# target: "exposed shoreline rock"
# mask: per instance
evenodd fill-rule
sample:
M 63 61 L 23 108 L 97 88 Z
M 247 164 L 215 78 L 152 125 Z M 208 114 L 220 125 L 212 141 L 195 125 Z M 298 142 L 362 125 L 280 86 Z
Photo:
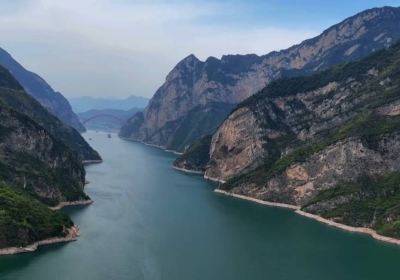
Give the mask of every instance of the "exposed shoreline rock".
M 214 192 L 228 196 L 257 203 L 257 204 L 266 205 L 264 206 L 283 208 L 294 210 L 295 213 L 304 217 L 306 217 L 327 225 L 341 229 L 346 231 L 351 232 L 366 234 L 377 240 L 384 242 L 389 243 L 400 246 L 400 239 L 398 239 L 378 234 L 375 230 L 369 228 L 361 227 L 354 227 L 343 224 L 324 218 L 320 216 L 302 211 L 299 206 L 281 203 L 277 203 L 265 201 L 242 195 L 232 193 L 218 189 L 217 188 Z
M 64 237 L 56 237 L 50 238 L 35 242 L 25 247 L 12 247 L 4 248 L 0 249 L 0 256 L 3 255 L 12 255 L 16 254 L 33 252 L 35 251 L 41 246 L 53 244 L 69 242 L 78 240 L 79 234 L 79 230 L 78 226 L 75 225 L 70 228 L 66 229 L 67 233 L 68 234 Z
M 205 180 L 208 180 L 214 182 L 223 184 L 227 182 L 221 179 L 208 176 L 205 174 L 204 177 Z
M 102 158 L 101 160 L 84 160 L 83 159 L 82 164 L 86 166 L 89 165 L 95 164 L 99 164 L 103 162 Z
M 171 167 L 176 170 L 184 173 L 191 174 L 203 175 L 204 173 L 204 172 L 192 170 L 187 169 L 174 166 Z
M 95 202 L 92 200 L 78 200 L 80 201 L 63 202 L 62 202 L 57 205 L 53 207 L 48 207 L 52 210 L 59 210 L 65 207 L 70 206 L 81 206 L 93 204 Z
M 165 147 L 158 145 L 156 145 L 152 144 L 137 140 L 133 139 L 127 137 L 119 136 L 120 139 L 131 142 L 134 142 L 146 145 L 147 146 L 152 147 L 168 152 L 173 153 L 177 155 L 181 155 L 184 153 L 179 152 L 174 150 L 168 149 Z

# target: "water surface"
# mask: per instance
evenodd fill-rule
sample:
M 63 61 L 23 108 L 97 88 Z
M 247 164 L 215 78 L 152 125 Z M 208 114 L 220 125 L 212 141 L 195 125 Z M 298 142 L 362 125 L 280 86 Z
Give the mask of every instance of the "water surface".
M 110 140 L 105 133 L 88 132 L 85 136 L 104 158 L 104 164 L 87 166 L 87 178 L 90 182 L 86 192 L 96 201 L 93 205 L 86 207 L 70 208 L 66 210 L 81 229 L 81 236 L 77 242 L 45 247 L 32 254 L 0 257 L 0 279 L 25 280 L 29 279 L 58 280 L 162 279 L 169 280 L 212 279 L 225 280 L 262 279 L 347 280 L 398 279 L 400 274 L 400 247 L 383 243 L 364 235 L 345 232 L 297 215 L 289 210 L 267 207 L 217 194 L 212 191 L 214 186 L 199 177 L 180 173 L 170 168 L 175 155 L 145 145 L 121 140 L 114 136 Z

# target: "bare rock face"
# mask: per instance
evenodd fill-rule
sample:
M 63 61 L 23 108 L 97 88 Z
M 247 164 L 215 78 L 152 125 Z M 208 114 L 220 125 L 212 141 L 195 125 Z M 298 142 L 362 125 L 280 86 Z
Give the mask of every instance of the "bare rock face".
M 284 79 L 272 83 L 259 93 L 239 105 L 224 122 L 212 137 L 210 149 L 210 159 L 205 172 L 205 177 L 228 182 L 221 187 L 234 192 L 272 201 L 303 205 L 322 191 L 332 188 L 343 182 L 354 182 L 363 176 L 374 177 L 393 172 L 400 172 L 399 154 L 400 150 L 400 125 L 399 112 L 400 96 L 398 90 L 400 83 L 398 71 L 400 60 L 400 44 L 375 54 L 361 61 L 337 67 L 313 76 Z
M 210 160 L 206 166 L 205 177 L 224 182 L 218 187 L 225 191 L 266 201 L 296 205 L 303 210 L 347 225 L 372 228 L 381 234 L 400 238 L 400 212 L 398 208 L 400 200 L 400 117 L 399 109 L 400 99 L 400 43 L 357 62 L 342 65 L 311 76 L 282 79 L 271 83 L 263 90 L 240 104 L 229 116 L 213 135 L 210 146 Z
M 2 120 L 0 127 L 0 181 L 4 182 L 13 187 L 29 193 L 41 201 L 50 205 L 54 205 L 64 201 L 84 200 L 88 198 L 83 191 L 85 179 L 85 171 L 78 157 L 64 145 L 59 141 L 55 139 L 42 127 L 26 116 L 0 104 L 0 116 Z
M 271 97 L 259 102 L 255 102 L 248 105 L 245 102 L 226 119 L 213 136 L 210 149 L 210 160 L 205 173 L 206 177 L 225 181 L 237 175 L 251 170 L 263 163 L 265 158 L 276 156 L 279 145 L 285 143 L 286 140 L 294 137 L 303 142 L 313 138 L 316 133 L 338 124 L 347 120 L 352 113 L 353 106 L 358 105 L 349 103 L 345 110 L 348 115 L 341 116 L 345 111 L 339 112 L 335 109 L 342 100 L 350 95 L 350 88 L 360 85 L 350 79 L 348 82 L 344 82 L 340 89 L 337 82 L 329 82 L 324 86 L 308 92 L 299 92 L 293 95 Z M 324 99 L 337 92 L 336 96 L 327 102 L 314 102 L 319 99 Z M 288 146 L 281 152 L 285 153 L 292 148 Z
M 221 116 L 212 120 L 213 124 L 205 128 L 202 122 L 195 119 L 192 111 L 201 108 L 202 116 L 206 115 L 209 106 L 216 103 L 225 104 L 229 107 L 242 101 L 262 89 L 273 80 L 282 77 L 307 74 L 326 69 L 343 62 L 357 60 L 383 48 L 388 47 L 400 38 L 400 8 L 387 7 L 368 10 L 352 17 L 328 29 L 319 36 L 301 43 L 286 50 L 271 53 L 263 56 L 251 55 L 228 55 L 218 59 L 211 57 L 203 62 L 191 55 L 180 62 L 168 75 L 165 82 L 159 89 L 151 100 L 142 117 L 138 116 L 132 117 L 121 130 L 121 136 L 171 149 L 182 151 L 190 144 L 197 140 L 187 136 L 194 130 L 198 130 L 200 138 L 213 132 L 229 113 L 228 109 L 221 105 L 215 112 Z M 247 147 L 249 153 L 257 147 Z M 190 129 L 184 125 L 191 121 Z
M 22 88 L 6 69 L 0 66 L 0 185 L 5 184 L 19 191 L 26 192 L 43 202 L 50 205 L 55 205 L 60 202 L 80 200 L 84 200 L 88 198 L 83 190 L 85 179 L 85 171 L 83 167 L 81 154 L 71 148 L 64 143 L 65 139 L 59 136 L 69 136 L 62 132 L 62 123 L 48 112 L 35 100 L 24 92 Z M 75 130 L 67 126 L 71 130 L 79 135 Z M 79 138 L 75 145 L 80 145 Z
M 322 151 L 313 155 L 304 162 L 295 163 L 286 168 L 283 172 L 278 175 L 274 176 L 262 184 L 249 184 L 245 183 L 235 186 L 230 192 L 248 195 L 259 199 L 286 203 L 300 206 L 305 204 L 319 193 L 326 190 L 333 189 L 341 182 L 354 182 L 361 176 L 369 175 L 374 176 L 386 173 L 400 170 L 400 133 L 387 135 L 378 141 L 372 149 L 359 138 L 348 139 L 327 147 Z
M 257 160 L 268 155 L 264 148 L 263 131 L 258 125 L 256 115 L 249 109 L 243 107 L 233 112 L 212 137 L 210 151 L 211 159 L 205 175 L 208 179 L 220 180 L 224 181 L 226 179 L 240 173 L 243 169 L 248 169 L 260 162 Z

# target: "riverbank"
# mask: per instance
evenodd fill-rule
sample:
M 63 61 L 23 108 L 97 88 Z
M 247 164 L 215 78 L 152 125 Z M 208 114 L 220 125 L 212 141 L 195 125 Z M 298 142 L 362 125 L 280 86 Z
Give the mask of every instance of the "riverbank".
M 219 179 L 207 176 L 208 175 L 204 175 L 204 179 L 214 182 L 223 184 L 227 182 L 226 181 Z
M 35 251 L 41 246 L 59 243 L 64 243 L 68 242 L 75 241 L 78 239 L 79 235 L 79 228 L 75 225 L 68 229 L 67 228 L 68 234 L 64 237 L 58 237 L 50 238 L 35 242 L 25 247 L 11 247 L 0 249 L 0 255 L 12 255 L 16 254 L 33 252 Z
M 237 198 L 253 202 L 264 205 L 268 206 L 275 207 L 285 208 L 293 210 L 298 210 L 301 208 L 300 207 L 293 205 L 281 203 L 277 203 L 265 201 L 257 199 L 242 195 L 230 193 L 219 189 L 215 189 L 214 192 Z
M 83 159 L 82 164 L 86 166 L 89 165 L 94 164 L 98 164 L 103 162 L 103 160 L 84 160 Z
M 294 210 L 295 213 L 300 215 L 317 221 L 321 223 L 341 229 L 346 231 L 358 233 L 367 234 L 373 238 L 377 240 L 393 244 L 400 246 L 400 240 L 398 239 L 378 234 L 375 230 L 369 228 L 348 226 L 344 224 L 338 223 L 320 216 L 302 211 L 299 206 L 281 203 L 277 203 L 265 201 L 253 198 L 247 196 L 230 193 L 219 189 L 215 189 L 214 192 L 233 197 L 249 201 L 268 206 L 273 207 L 287 208 L 288 209 Z
M 141 141 L 136 140 L 125 137 L 123 137 L 119 136 L 120 139 L 127 141 L 134 142 L 146 145 L 147 146 L 156 148 L 160 149 L 164 151 L 173 153 L 177 155 L 183 155 L 183 153 L 174 150 L 166 149 L 165 147 L 158 145 L 148 143 Z
M 57 205 L 53 207 L 48 207 L 52 210 L 59 210 L 65 207 L 70 206 L 80 206 L 89 205 L 95 202 L 92 200 L 78 200 L 80 201 L 63 202 L 62 202 Z
M 177 167 L 173 165 L 172 168 L 178 171 L 190 174 L 203 175 L 204 173 L 205 172 L 199 171 L 191 170 L 183 168 Z

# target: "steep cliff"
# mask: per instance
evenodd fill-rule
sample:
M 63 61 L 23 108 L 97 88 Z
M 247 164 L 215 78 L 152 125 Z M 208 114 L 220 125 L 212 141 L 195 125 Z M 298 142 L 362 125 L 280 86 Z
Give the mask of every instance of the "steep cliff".
M 83 191 L 85 179 L 85 171 L 80 160 L 77 155 L 61 142 L 52 136 L 41 126 L 35 122 L 26 115 L 18 112 L 8 107 L 2 102 L 0 104 L 0 116 L 1 120 L 0 127 L 0 180 L 13 187 L 23 190 L 42 201 L 51 205 L 55 205 L 61 202 L 66 201 L 84 200 L 88 198 Z
M 38 75 L 27 70 L 21 65 L 8 53 L 4 50 L 0 48 L 0 65 L 9 70 L 12 74 L 23 87 L 26 92 L 33 97 L 43 106 L 63 122 L 71 126 L 80 132 L 84 132 L 85 129 L 73 111 L 68 101 L 61 93 L 54 91 L 48 83 Z
M 181 151 L 201 137 L 212 133 L 212 128 L 217 127 L 228 114 L 232 105 L 240 102 L 263 88 L 272 81 L 284 76 L 304 75 L 330 68 L 334 65 L 344 62 L 357 60 L 375 51 L 389 46 L 400 38 L 400 8 L 385 7 L 368 10 L 354 16 L 326 30 L 319 36 L 285 50 L 270 53 L 264 56 L 250 55 L 228 55 L 218 59 L 211 57 L 203 62 L 191 55 L 180 62 L 168 75 L 165 82 L 153 96 L 143 114 L 134 115 L 121 130 L 121 136 L 161 146 L 165 148 Z M 204 113 L 216 103 L 220 104 L 219 109 L 212 113 L 218 115 L 207 128 L 203 128 L 204 122 L 190 117 L 193 110 L 198 110 L 199 105 Z M 192 138 L 187 136 L 195 129 L 200 137 Z M 183 126 L 184 120 L 190 119 L 191 124 L 190 128 Z
M 68 125 L 65 124 L 51 114 L 44 108 L 33 98 L 27 94 L 19 84 L 6 69 L 0 66 L 0 100 L 9 107 L 28 116 L 33 120 L 44 128 L 55 138 L 60 140 L 72 150 L 76 152 L 78 156 L 81 160 L 99 160 L 101 159 L 98 153 L 90 147 L 80 134 L 74 129 Z
M 74 151 L 64 143 L 75 139 L 69 137 L 69 135 L 82 137 L 74 129 L 64 124 L 46 110 L 35 100 L 26 94 L 23 89 L 5 68 L 0 66 L 0 208 L 0 254 L 6 254 L 21 251 L 21 247 L 50 238 L 47 242 L 54 242 L 72 240 L 76 238 L 77 232 L 68 216 L 60 212 L 51 210 L 47 207 L 66 202 L 85 202 L 90 198 L 84 193 L 85 171 L 82 164 L 82 150 Z M 78 137 L 77 147 L 86 149 L 86 141 L 82 147 Z M 3 248 L 15 247 L 9 250 Z M 89 150 L 96 155 L 95 151 Z
M 349 225 L 373 228 L 383 234 L 400 237 L 400 213 L 397 209 L 400 195 L 400 101 L 400 44 L 359 61 L 342 65 L 312 76 L 282 79 L 274 82 L 258 93 L 240 104 L 224 122 L 212 137 L 210 151 L 210 159 L 204 176 L 226 182 L 219 187 L 230 192 L 269 201 L 286 203 L 300 206 L 305 210 Z

